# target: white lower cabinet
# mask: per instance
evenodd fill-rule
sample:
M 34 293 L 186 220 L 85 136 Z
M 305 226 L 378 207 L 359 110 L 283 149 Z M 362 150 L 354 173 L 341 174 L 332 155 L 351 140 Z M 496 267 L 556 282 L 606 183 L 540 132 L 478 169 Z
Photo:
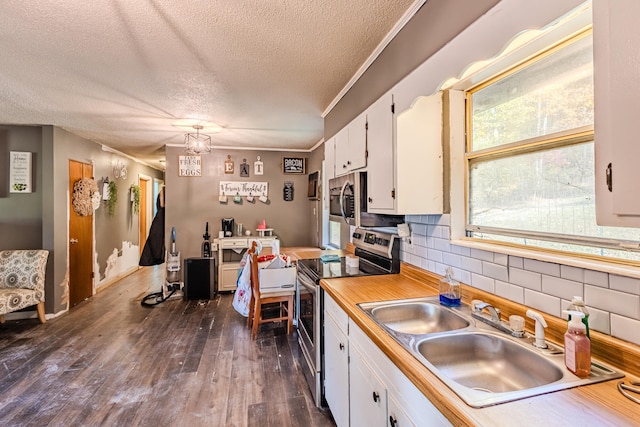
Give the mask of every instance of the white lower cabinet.
M 349 396 L 350 402 L 350 425 L 353 427 L 383 427 L 386 425 L 387 403 L 387 390 L 385 385 L 380 378 L 378 378 L 364 360 L 366 358 L 355 348 L 351 346 L 350 351 L 349 378 L 350 382 Z
M 380 426 L 398 427 L 415 426 L 451 426 L 451 424 L 400 370 L 346 314 L 332 298 L 323 291 L 324 301 L 325 378 L 324 383 L 326 400 L 338 427 L 353 426 L 375 427 Z
M 417 426 L 410 418 L 404 410 L 401 404 L 392 396 L 388 396 L 388 416 L 387 418 L 389 427 L 404 427 Z
M 325 370 L 328 374 L 325 377 L 324 385 L 325 393 L 325 398 L 330 409 L 337 426 L 349 426 L 349 359 L 348 340 L 346 334 L 339 328 L 337 323 L 325 310 L 324 331 L 324 350 Z

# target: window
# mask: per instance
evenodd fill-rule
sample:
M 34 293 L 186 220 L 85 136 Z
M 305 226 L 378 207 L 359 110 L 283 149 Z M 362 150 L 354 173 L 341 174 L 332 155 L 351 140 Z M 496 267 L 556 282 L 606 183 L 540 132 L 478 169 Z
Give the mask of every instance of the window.
M 623 249 L 637 239 L 637 234 L 625 228 L 596 226 L 595 217 L 594 163 L 593 52 L 591 32 L 587 31 L 546 51 L 467 92 L 467 221 L 466 232 L 469 237 L 570 252 L 640 261 L 640 255 Z
M 330 219 L 329 224 L 329 240 L 328 244 L 330 247 L 339 248 L 341 247 L 341 223 L 336 221 L 331 221 Z

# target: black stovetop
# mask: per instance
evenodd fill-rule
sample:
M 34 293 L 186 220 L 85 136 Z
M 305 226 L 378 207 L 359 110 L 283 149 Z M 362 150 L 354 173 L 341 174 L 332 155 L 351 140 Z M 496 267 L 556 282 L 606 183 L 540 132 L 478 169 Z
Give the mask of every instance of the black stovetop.
M 298 260 L 299 267 L 309 274 L 312 278 L 316 280 L 344 277 L 350 277 L 389 274 L 390 272 L 361 258 L 359 264 L 359 268 L 355 268 L 347 267 L 345 257 L 341 257 L 339 262 L 324 262 L 319 258 Z

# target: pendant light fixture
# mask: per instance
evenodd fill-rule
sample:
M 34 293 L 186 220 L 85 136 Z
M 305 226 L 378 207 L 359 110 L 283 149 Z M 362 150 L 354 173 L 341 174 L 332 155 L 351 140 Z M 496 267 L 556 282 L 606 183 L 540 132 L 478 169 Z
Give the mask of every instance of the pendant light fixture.
M 187 153 L 194 154 L 210 153 L 211 149 L 211 137 L 208 135 L 198 133 L 204 127 L 201 125 L 195 125 L 191 126 L 196 130 L 196 133 L 185 133 L 185 148 Z

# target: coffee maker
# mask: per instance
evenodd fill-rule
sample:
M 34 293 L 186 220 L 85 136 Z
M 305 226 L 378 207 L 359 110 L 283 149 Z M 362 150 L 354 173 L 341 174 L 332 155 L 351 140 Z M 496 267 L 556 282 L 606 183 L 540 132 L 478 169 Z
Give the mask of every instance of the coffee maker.
M 224 234 L 224 237 L 232 237 L 234 232 L 234 219 L 232 218 L 223 218 L 222 221 L 222 230 Z

